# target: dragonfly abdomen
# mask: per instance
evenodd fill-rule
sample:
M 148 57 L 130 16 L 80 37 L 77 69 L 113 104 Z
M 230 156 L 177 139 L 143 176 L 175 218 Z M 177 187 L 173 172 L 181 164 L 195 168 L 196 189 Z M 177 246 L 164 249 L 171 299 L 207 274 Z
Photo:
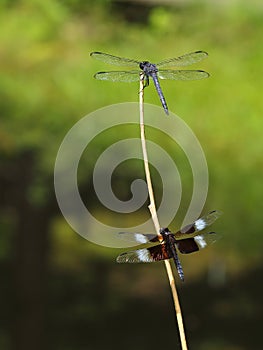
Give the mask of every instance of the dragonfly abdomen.
M 158 78 L 156 73 L 153 73 L 150 75 L 152 78 L 155 86 L 161 102 L 166 114 L 169 115 L 168 107 L 165 99 L 160 85 L 159 82 Z

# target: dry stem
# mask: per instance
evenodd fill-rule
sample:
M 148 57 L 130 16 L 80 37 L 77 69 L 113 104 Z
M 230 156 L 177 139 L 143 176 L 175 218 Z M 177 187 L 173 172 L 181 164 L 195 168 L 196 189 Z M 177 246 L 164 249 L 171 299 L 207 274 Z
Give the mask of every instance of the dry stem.
M 144 123 L 144 89 L 143 74 L 141 75 L 140 84 L 139 100 L 140 102 L 140 124 L 141 140 L 145 172 L 148 190 L 150 201 L 149 208 L 156 232 L 160 238 L 160 242 L 162 238 L 159 232 L 160 226 L 157 214 L 155 203 L 154 195 L 149 167 L 145 136 Z M 187 346 L 185 334 L 184 330 L 183 321 L 180 305 L 176 288 L 175 281 L 172 270 L 171 265 L 169 260 L 165 260 L 165 265 L 173 297 L 175 310 L 176 314 L 179 331 L 182 349 L 183 350 L 187 350 Z

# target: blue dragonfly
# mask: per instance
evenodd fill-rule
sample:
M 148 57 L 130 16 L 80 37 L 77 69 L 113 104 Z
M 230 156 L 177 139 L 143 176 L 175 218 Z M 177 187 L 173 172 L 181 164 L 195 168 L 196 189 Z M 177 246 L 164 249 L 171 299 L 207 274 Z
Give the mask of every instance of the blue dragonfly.
M 124 82 L 134 82 L 140 80 L 140 75 L 143 71 L 144 87 L 149 86 L 149 78 L 152 78 L 162 105 L 166 114 L 169 116 L 168 107 L 159 82 L 159 79 L 181 80 L 196 80 L 209 77 L 209 73 L 202 70 L 185 70 L 163 69 L 162 68 L 177 66 L 175 67 L 181 67 L 190 65 L 200 61 L 208 56 L 208 52 L 200 51 L 189 53 L 178 57 L 164 60 L 158 63 L 154 64 L 147 61 L 139 61 L 132 59 L 119 57 L 100 52 L 93 52 L 89 55 L 108 64 L 119 66 L 126 66 L 136 68 L 136 70 L 129 70 L 101 72 L 96 73 L 93 77 L 99 80 L 106 80 Z

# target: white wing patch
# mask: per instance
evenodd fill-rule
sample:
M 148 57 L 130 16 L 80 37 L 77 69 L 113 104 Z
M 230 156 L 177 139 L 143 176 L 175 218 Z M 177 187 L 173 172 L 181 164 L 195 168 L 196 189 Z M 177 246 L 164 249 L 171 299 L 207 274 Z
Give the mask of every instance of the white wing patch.
M 151 255 L 150 254 L 148 250 L 146 249 L 140 249 L 136 251 L 137 254 L 140 261 L 143 262 L 147 262 L 152 261 Z
M 139 233 L 135 233 L 135 235 L 134 235 L 137 242 L 138 242 L 142 244 L 143 244 L 148 242 L 148 239 L 144 235 Z
M 203 219 L 201 218 L 195 221 L 195 227 L 197 231 L 200 231 L 204 229 L 207 225 L 206 221 Z
M 194 237 L 194 239 L 198 245 L 202 248 L 205 248 L 207 244 L 203 236 L 202 235 L 198 235 Z

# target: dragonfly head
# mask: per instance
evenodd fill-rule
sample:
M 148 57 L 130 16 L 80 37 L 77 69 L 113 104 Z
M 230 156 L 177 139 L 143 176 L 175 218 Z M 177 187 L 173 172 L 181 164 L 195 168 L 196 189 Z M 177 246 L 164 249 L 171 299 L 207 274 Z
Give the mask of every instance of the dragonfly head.
M 140 62 L 139 66 L 141 70 L 142 68 L 142 71 L 145 67 L 146 66 L 150 64 L 150 62 L 146 61 L 142 61 L 144 62 Z
M 169 229 L 170 228 L 160 228 L 160 233 L 162 236 L 166 236 L 166 235 L 171 233 Z

